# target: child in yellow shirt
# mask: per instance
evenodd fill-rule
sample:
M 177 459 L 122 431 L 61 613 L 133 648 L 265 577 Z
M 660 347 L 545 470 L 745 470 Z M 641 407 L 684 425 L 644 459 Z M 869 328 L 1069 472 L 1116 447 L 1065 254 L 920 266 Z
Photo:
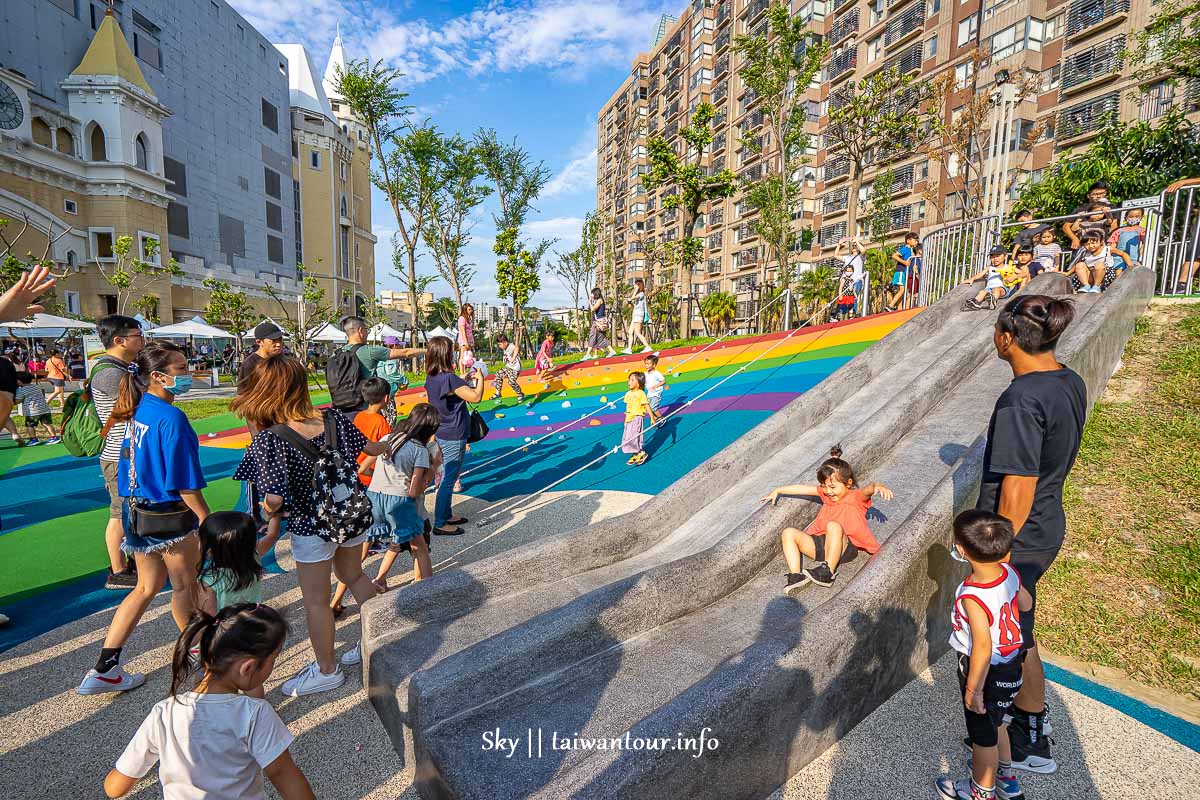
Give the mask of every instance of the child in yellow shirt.
M 624 395 L 626 409 L 623 436 L 621 446 L 622 452 L 632 454 L 627 463 L 631 465 L 640 465 L 648 459 L 643 447 L 644 417 L 648 416 L 652 424 L 657 421 L 657 416 L 650 404 L 646 391 L 646 377 L 644 372 L 636 371 L 629 374 L 628 382 L 629 391 Z

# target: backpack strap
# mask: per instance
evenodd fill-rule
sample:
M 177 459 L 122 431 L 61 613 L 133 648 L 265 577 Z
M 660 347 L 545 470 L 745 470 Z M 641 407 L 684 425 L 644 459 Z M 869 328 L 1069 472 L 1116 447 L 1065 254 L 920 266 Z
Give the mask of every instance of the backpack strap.
M 338 442 L 337 422 L 332 409 L 324 409 L 323 414 L 326 447 L 332 452 L 337 452 Z
M 315 463 L 320 456 L 319 450 L 311 441 L 292 429 L 285 423 L 271 426 L 268 430 L 293 446 L 309 459 Z

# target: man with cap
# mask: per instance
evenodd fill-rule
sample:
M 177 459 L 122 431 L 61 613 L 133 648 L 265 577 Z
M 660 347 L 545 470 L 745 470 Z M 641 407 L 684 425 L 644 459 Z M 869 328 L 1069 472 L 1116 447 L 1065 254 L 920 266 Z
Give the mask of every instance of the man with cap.
M 274 322 L 264 321 L 255 327 L 253 334 L 255 339 L 256 349 L 243 362 L 240 368 L 238 378 L 238 393 L 240 394 L 248 378 L 258 363 L 282 354 L 283 350 L 282 341 L 284 333 Z

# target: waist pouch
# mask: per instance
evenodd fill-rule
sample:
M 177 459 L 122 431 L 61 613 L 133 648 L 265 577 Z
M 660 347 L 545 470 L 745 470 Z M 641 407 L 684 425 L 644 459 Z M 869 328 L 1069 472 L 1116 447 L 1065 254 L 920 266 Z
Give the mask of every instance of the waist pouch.
M 131 532 L 139 536 L 160 536 L 164 534 L 174 534 L 188 532 L 198 527 L 198 517 L 182 500 L 163 503 L 155 503 L 135 498 L 127 498 L 127 504 L 129 513 Z

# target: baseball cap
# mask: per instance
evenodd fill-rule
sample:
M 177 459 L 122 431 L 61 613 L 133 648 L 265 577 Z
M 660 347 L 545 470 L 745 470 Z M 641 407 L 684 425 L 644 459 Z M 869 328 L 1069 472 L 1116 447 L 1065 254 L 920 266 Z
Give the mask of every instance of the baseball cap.
M 275 324 L 269 321 L 264 321 L 255 327 L 253 334 L 255 340 L 281 340 L 283 337 L 283 331 Z
M 1007 255 L 1008 251 L 1004 246 L 1000 245 L 996 245 L 991 248 L 989 252 L 989 256 Z

